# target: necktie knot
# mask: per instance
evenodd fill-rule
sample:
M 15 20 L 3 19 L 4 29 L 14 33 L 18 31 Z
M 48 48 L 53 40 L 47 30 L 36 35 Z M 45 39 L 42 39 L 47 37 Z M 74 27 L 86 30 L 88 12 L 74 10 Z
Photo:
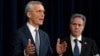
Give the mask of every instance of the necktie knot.
M 78 40 L 76 39 L 74 41 L 76 44 Z
M 35 29 L 35 32 L 38 32 L 38 29 Z

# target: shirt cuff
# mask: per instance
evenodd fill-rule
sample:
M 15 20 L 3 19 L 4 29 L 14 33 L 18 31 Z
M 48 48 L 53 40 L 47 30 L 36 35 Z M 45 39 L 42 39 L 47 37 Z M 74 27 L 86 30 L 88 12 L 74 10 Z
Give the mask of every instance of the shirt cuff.
M 26 54 L 25 49 L 24 51 L 24 56 L 30 56 Z

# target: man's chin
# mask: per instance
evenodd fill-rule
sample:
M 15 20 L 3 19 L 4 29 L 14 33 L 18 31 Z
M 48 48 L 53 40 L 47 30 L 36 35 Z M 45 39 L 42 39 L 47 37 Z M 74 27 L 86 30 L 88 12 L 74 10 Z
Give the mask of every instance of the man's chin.
M 75 37 L 78 37 L 80 35 L 78 34 L 71 34 Z
M 43 25 L 43 23 L 38 24 L 41 25 Z

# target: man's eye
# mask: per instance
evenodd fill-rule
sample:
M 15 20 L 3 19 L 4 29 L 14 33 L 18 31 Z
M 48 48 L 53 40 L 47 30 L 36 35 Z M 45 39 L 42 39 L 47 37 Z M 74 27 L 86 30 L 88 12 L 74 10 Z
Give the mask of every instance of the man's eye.
M 38 10 L 40 11 L 36 11 L 40 13 L 45 12 L 40 10 Z
M 81 26 L 82 26 L 82 24 L 78 24 Z
M 75 23 L 72 25 L 77 25 Z

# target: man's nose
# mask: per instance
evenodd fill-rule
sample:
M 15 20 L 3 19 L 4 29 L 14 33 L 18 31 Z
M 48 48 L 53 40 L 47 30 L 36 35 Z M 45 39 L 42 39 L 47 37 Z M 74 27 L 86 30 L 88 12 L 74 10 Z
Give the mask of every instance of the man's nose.
M 78 28 L 80 27 L 77 25 L 75 25 L 76 30 Z

